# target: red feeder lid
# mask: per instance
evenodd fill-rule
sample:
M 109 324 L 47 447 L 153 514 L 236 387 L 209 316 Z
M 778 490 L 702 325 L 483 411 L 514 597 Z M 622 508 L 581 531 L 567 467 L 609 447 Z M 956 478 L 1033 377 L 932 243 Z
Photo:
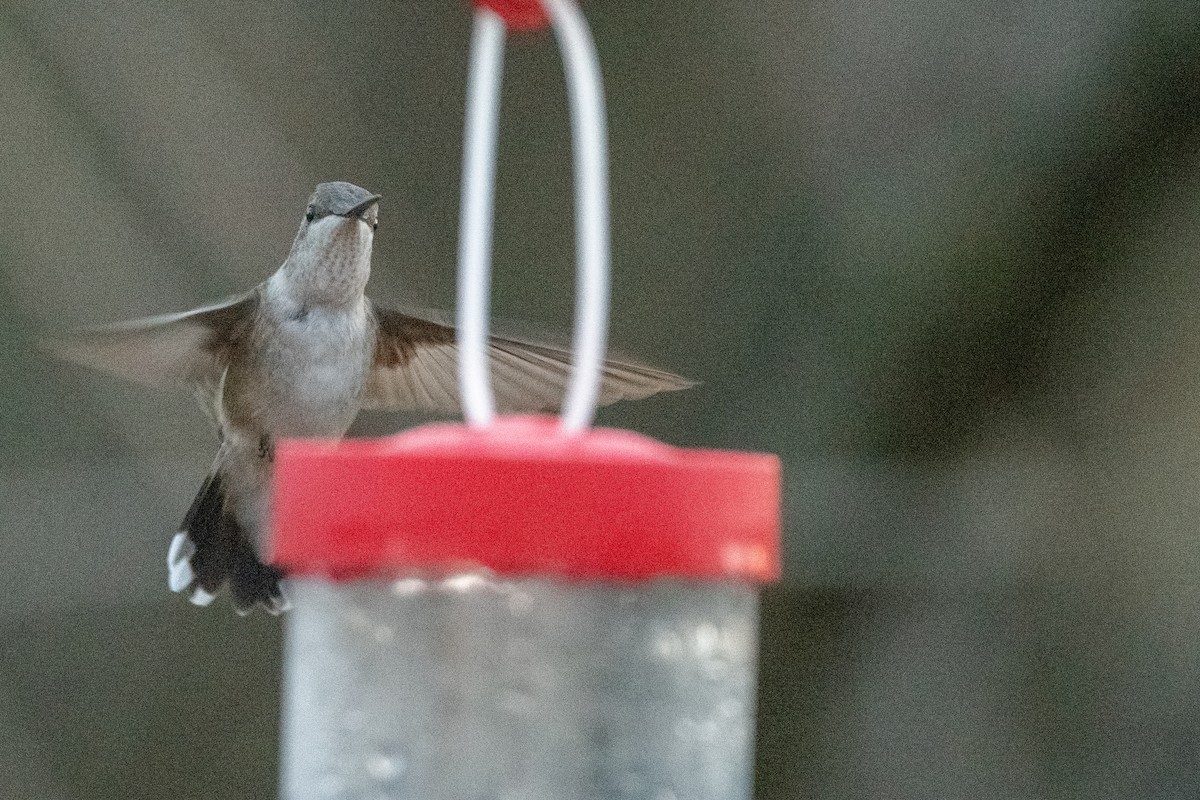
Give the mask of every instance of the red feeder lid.
M 278 445 L 274 486 L 272 560 L 290 573 L 342 579 L 383 574 L 444 573 L 483 568 L 502 575 L 552 575 L 575 578 L 632 580 L 659 577 L 772 581 L 780 575 L 781 465 L 774 455 L 678 449 L 626 430 L 596 429 L 574 436 L 561 433 L 557 417 L 507 417 L 482 430 L 447 424 L 426 426 L 383 440 L 287 441 Z
M 550 18 L 539 0 L 475 0 L 476 7 L 485 7 L 497 14 L 503 19 L 507 27 L 517 30 L 535 30 L 547 26 Z

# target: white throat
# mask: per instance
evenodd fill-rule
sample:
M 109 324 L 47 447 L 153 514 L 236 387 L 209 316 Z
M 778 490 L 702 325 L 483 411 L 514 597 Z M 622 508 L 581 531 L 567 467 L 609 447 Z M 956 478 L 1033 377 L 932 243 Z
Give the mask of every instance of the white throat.
M 360 302 L 369 277 L 373 237 L 373 229 L 363 220 L 328 215 L 305 225 L 298 234 L 288 258 L 268 283 L 271 292 L 301 307 L 322 306 L 343 307 Z

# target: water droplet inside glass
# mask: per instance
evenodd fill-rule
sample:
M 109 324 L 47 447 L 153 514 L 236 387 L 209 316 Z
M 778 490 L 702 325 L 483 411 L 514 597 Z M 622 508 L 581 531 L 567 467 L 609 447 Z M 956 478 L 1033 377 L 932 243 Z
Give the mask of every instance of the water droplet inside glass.
M 377 782 L 390 782 L 401 776 L 406 768 L 406 760 L 398 753 L 375 752 L 368 755 L 365 764 L 367 773 L 371 779 Z
M 405 578 L 397 580 L 392 583 L 392 593 L 398 596 L 411 596 L 419 593 L 427 588 L 427 582 L 416 578 Z

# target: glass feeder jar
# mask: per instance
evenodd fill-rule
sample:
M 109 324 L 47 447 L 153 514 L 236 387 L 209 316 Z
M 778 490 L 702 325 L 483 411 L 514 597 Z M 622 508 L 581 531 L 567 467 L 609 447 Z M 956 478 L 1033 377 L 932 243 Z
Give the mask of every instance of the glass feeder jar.
M 284 685 L 282 795 L 287 800 L 617 800 L 749 800 L 751 788 L 759 587 L 779 572 L 780 466 L 773 455 L 679 450 L 629 432 L 600 429 L 568 437 L 553 419 L 516 417 L 481 430 L 449 425 L 429 426 L 379 442 L 285 443 L 277 455 L 273 559 L 291 575 Z

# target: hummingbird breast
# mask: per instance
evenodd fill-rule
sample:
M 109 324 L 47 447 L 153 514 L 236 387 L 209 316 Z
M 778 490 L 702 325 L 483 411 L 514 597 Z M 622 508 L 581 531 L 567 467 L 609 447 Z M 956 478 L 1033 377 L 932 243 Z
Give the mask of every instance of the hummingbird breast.
M 317 307 L 285 316 L 262 315 L 247 342 L 249 351 L 230 365 L 223 392 L 223 405 L 228 422 L 245 431 L 274 438 L 297 437 L 341 437 L 358 413 L 372 358 L 371 329 L 364 302 L 348 308 Z

